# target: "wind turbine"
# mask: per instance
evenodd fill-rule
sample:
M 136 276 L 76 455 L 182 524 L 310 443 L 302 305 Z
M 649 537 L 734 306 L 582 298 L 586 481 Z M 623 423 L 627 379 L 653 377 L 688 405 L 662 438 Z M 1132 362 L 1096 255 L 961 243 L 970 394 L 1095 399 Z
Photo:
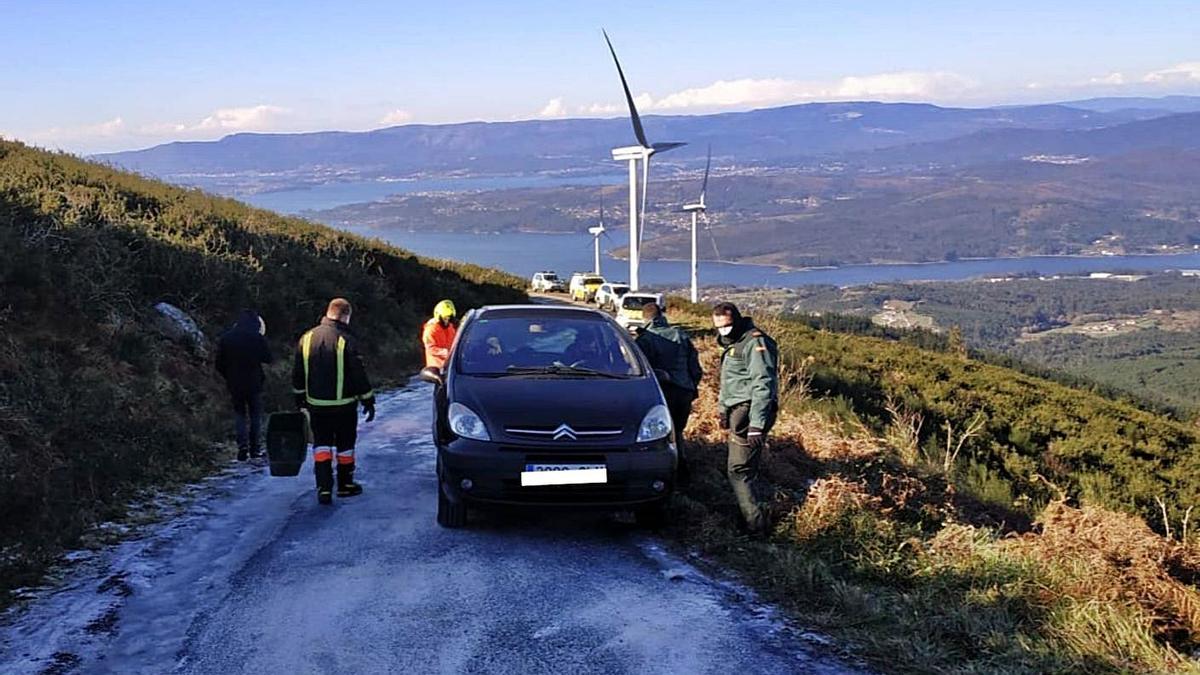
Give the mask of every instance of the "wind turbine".
M 698 287 L 698 235 L 697 224 L 698 216 L 704 217 L 707 225 L 706 205 L 705 201 L 708 179 L 711 163 L 711 146 L 709 146 L 699 200 L 695 203 L 683 205 L 683 212 L 691 212 L 691 265 L 690 269 L 691 291 L 691 303 L 699 302 Z
M 600 237 L 608 231 L 604 228 L 603 213 L 603 208 L 602 191 L 601 196 L 599 219 L 599 225 L 588 228 L 588 232 L 593 235 L 594 253 L 594 274 L 601 275 L 600 250 Z
M 632 291 L 638 291 L 639 285 L 640 248 L 645 217 L 646 197 L 650 156 L 657 152 L 663 152 L 687 144 L 679 142 L 649 143 L 646 136 L 626 79 L 614 49 L 606 31 L 602 31 L 616 65 L 628 106 L 634 132 L 638 145 L 615 148 L 611 151 L 614 161 L 629 161 L 629 179 L 630 193 L 629 197 L 630 237 L 630 265 L 629 284 Z M 640 214 L 640 226 L 637 193 L 637 161 L 642 161 L 642 198 Z

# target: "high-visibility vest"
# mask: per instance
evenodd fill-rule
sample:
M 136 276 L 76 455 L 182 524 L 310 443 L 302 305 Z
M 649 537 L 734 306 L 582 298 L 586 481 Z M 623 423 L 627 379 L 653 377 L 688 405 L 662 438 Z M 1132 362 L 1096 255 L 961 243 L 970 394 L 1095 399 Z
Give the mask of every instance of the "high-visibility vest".
M 293 372 L 293 393 L 304 394 L 308 405 L 319 407 L 341 406 L 372 399 L 374 395 L 362 361 L 353 338 L 345 324 L 324 318 L 321 324 L 305 333 L 299 341 Z
M 452 324 L 442 325 L 438 319 L 432 317 L 424 325 L 422 333 L 422 340 L 424 348 L 426 367 L 433 367 L 444 368 L 456 335 L 456 327 Z

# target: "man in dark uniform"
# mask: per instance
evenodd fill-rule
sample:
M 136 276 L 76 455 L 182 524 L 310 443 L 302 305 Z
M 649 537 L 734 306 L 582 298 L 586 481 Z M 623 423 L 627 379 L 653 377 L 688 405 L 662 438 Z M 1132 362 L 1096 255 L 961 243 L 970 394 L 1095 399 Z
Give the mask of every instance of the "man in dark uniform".
M 764 533 L 768 524 L 756 495 L 762 451 L 768 434 L 775 421 L 778 407 L 778 351 L 775 341 L 757 328 L 749 317 L 743 317 L 735 305 L 726 302 L 717 304 L 713 310 L 713 322 L 718 332 L 718 343 L 721 347 L 719 406 L 721 428 L 729 430 L 727 474 L 748 529 L 755 533 Z
M 358 408 L 361 403 L 368 423 L 375 417 L 375 399 L 355 338 L 349 329 L 352 307 L 346 299 L 338 298 L 331 301 L 320 324 L 304 334 L 299 342 L 293 369 L 293 388 L 297 405 L 309 410 L 313 440 L 313 453 L 318 499 L 321 504 L 331 504 L 333 489 L 333 461 L 336 450 L 337 466 L 337 495 L 342 498 L 362 494 L 362 487 L 353 481 Z
M 679 462 L 679 482 L 684 486 L 690 481 L 690 469 L 687 452 L 684 445 L 684 431 L 691 413 L 694 400 L 698 397 L 698 387 L 703 374 L 696 349 L 686 331 L 670 324 L 662 314 L 662 308 L 654 302 L 643 305 L 642 310 L 645 325 L 635 329 L 636 342 L 653 368 L 666 374 L 666 378 L 659 381 L 673 423 Z
M 235 415 L 235 430 L 238 448 L 237 460 L 241 461 L 261 456 L 261 421 L 263 409 L 262 395 L 265 379 L 263 365 L 271 363 L 272 357 L 265 335 L 265 323 L 255 311 L 244 308 L 233 326 L 219 338 L 215 367 L 225 380 Z

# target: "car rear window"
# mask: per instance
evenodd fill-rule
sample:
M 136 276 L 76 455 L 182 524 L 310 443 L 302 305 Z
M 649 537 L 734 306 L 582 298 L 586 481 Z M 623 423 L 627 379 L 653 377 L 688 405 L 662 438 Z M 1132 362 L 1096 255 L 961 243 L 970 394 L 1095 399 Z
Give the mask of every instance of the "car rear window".
M 657 298 L 645 296 L 632 296 L 626 295 L 622 301 L 622 309 L 639 309 L 646 304 L 654 303 Z
M 489 318 L 485 316 L 472 321 L 466 326 L 457 346 L 459 372 L 470 375 L 490 375 L 506 373 L 509 367 L 527 368 L 531 367 L 574 366 L 599 371 L 610 375 L 629 376 L 641 375 L 641 369 L 630 342 L 607 321 L 597 318 L 546 317 L 542 316 Z
M 602 277 L 585 277 L 582 282 L 586 285 L 599 284 L 605 283 Z

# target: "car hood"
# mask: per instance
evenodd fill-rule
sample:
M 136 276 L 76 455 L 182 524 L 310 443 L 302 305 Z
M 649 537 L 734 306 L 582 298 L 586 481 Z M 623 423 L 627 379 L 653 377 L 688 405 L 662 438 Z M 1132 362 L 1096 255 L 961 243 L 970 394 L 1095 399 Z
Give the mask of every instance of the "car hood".
M 589 444 L 632 443 L 643 418 L 651 407 L 662 402 L 660 390 L 654 378 L 641 377 L 622 380 L 595 378 L 522 377 L 487 378 L 458 375 L 451 384 L 450 400 L 467 406 L 480 415 L 494 440 L 526 445 L 556 442 L 551 437 L 509 433 L 509 429 L 554 430 L 565 424 L 577 431 L 620 429 L 620 434 L 591 437 L 581 436 L 578 442 Z

